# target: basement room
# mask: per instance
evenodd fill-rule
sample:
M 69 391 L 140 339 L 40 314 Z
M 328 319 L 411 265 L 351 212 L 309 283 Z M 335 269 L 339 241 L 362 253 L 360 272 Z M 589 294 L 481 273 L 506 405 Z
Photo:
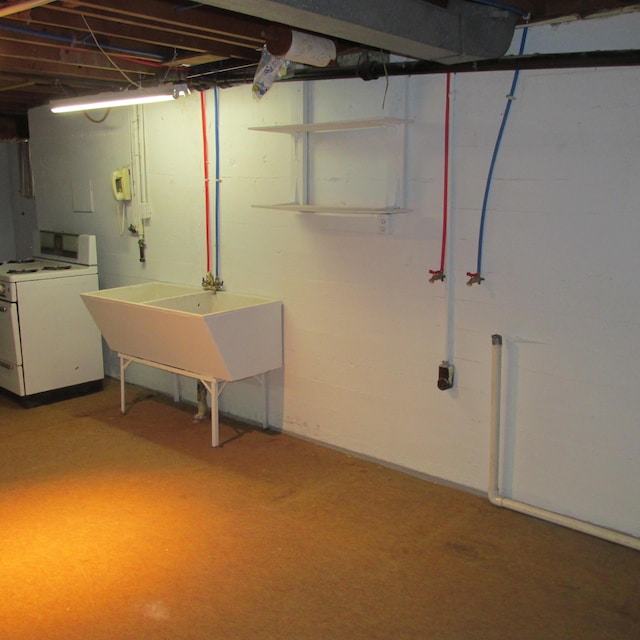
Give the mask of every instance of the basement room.
M 640 637 L 640 349 L 634 346 L 640 322 L 640 4 L 629 0 L 324 0 L 107 0 L 0 0 L 0 441 L 0 618 L 3 640 L 373 640 L 574 640 L 635 640 Z

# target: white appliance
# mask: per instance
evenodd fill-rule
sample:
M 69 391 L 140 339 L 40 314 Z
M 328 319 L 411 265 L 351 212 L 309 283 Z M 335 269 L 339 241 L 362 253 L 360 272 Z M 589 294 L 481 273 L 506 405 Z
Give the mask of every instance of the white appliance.
M 101 335 L 81 299 L 80 293 L 98 290 L 98 278 L 96 240 L 95 235 L 37 231 L 34 237 L 33 258 L 0 263 L 0 387 L 12 393 L 27 407 L 100 390 L 103 384 L 104 372 Z

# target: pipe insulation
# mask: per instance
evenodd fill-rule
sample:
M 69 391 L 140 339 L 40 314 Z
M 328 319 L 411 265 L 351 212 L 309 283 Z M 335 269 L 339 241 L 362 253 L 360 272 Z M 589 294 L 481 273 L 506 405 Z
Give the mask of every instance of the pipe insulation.
M 640 538 L 538 507 L 509 498 L 500 495 L 500 447 L 501 425 L 500 415 L 501 407 L 502 340 L 502 335 L 495 334 L 491 336 L 492 342 L 491 404 L 490 421 L 491 431 L 489 469 L 489 484 L 488 497 L 490 502 L 497 506 L 507 508 L 526 515 L 531 516 L 612 542 L 635 549 L 640 551 Z
M 336 46 L 334 41 L 283 27 L 272 30 L 266 41 L 266 47 L 271 55 L 295 62 L 318 67 L 325 67 L 336 58 Z

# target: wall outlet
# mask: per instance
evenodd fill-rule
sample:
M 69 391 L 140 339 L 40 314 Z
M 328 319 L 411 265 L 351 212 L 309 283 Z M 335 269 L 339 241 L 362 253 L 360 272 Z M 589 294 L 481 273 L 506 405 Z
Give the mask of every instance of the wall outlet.
M 447 361 L 443 361 L 439 366 L 438 371 L 438 378 L 437 385 L 440 390 L 447 390 L 453 388 L 454 378 L 454 366 Z

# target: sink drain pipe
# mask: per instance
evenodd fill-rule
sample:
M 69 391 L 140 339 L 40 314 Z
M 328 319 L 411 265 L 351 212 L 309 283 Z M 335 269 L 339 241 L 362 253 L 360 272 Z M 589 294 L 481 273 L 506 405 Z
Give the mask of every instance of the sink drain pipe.
M 491 503 L 497 506 L 506 508 L 541 519 L 625 546 L 640 550 L 640 538 L 623 533 L 528 504 L 500 495 L 500 445 L 501 425 L 500 420 L 501 398 L 502 348 L 502 336 L 495 334 L 491 336 L 492 342 L 491 408 L 490 419 L 491 429 L 490 452 L 490 470 L 488 497 Z

